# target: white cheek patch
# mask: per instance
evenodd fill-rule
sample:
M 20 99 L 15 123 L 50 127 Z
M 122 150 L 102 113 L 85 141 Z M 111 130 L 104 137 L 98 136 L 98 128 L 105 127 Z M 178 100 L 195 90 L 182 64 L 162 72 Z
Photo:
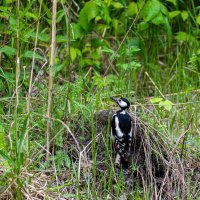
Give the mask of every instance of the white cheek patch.
M 115 125 L 116 129 L 115 127 L 117 135 L 119 138 L 123 137 L 124 134 L 122 133 L 119 127 L 119 122 L 118 117 L 115 117 Z
M 127 107 L 127 103 L 123 101 L 118 101 L 119 106 L 122 107 Z

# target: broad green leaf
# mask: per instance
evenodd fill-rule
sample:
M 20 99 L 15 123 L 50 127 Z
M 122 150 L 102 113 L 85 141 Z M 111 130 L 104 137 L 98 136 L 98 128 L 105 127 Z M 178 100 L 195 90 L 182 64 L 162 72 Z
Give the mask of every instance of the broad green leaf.
M 106 3 L 103 3 L 100 8 L 100 14 L 103 19 L 104 19 L 107 24 L 109 24 L 111 20 L 109 13 L 109 9 L 108 8 L 105 4 Z
M 91 40 L 91 43 L 92 47 L 97 48 L 106 46 L 105 41 L 101 41 L 103 40 L 99 38 L 95 38 Z
M 160 9 L 163 14 L 168 17 L 169 15 L 168 9 L 161 3 L 160 4 Z
M 83 32 L 79 24 L 72 23 L 71 26 L 70 30 L 71 32 L 71 38 L 76 40 L 77 39 L 81 37 L 82 36 L 82 32 Z
M 186 19 L 188 19 L 188 15 L 189 16 L 187 11 L 182 11 L 181 14 L 181 16 L 184 22 Z
M 162 13 L 159 13 L 153 20 L 152 18 L 152 23 L 156 25 L 164 24 L 165 23 L 165 19 Z
M 15 74 L 14 73 L 6 72 L 1 74 L 0 73 L 0 77 L 3 77 L 6 81 L 11 83 L 12 84 L 16 83 L 15 82 Z
M 17 22 L 16 18 L 12 15 L 10 15 L 9 25 L 12 29 L 17 30 Z
M 44 11 L 45 15 L 47 15 L 47 16 L 50 20 L 52 17 L 52 10 L 50 6 L 47 6 L 49 5 L 45 2 L 43 2 L 42 5 L 42 7 Z M 46 4 L 47 4 L 47 5 L 46 6 Z
M 92 51 L 91 56 L 91 58 L 95 60 L 100 59 L 101 54 L 100 56 L 100 50 L 98 49 L 94 49 L 96 50 Z
M 23 56 L 23 57 L 28 58 L 33 58 L 34 54 L 34 51 L 26 51 Z M 35 59 L 42 60 L 43 60 L 43 57 L 40 55 L 36 53 L 35 54 Z
M 137 29 L 140 31 L 144 31 L 144 30 L 148 29 L 149 25 L 150 24 L 146 22 L 142 22 L 137 25 Z
M 16 55 L 16 49 L 12 47 L 8 46 L 4 46 L 3 48 L 0 48 L 0 52 L 2 52 L 6 54 L 8 56 L 12 56 Z
M 49 34 L 41 33 L 42 32 L 38 33 L 38 39 L 44 42 L 48 42 L 50 38 L 49 39 Z
M 170 19 L 171 19 L 177 16 L 181 13 L 178 9 L 177 11 L 175 11 L 169 12 L 169 15 Z
M 49 35 L 44 33 L 40 33 L 42 32 L 38 33 L 38 38 L 40 41 L 47 42 L 49 41 Z M 34 38 L 35 40 L 36 36 L 36 32 L 32 32 L 31 34 L 30 32 L 30 36 Z
M 30 37 L 32 37 L 32 33 L 34 32 L 34 29 L 28 29 L 28 30 L 23 32 L 21 40 L 25 41 L 29 41 Z
M 196 19 L 197 24 L 200 25 L 200 15 L 198 15 Z
M 25 15 L 27 18 L 31 18 L 35 20 L 36 22 L 38 20 L 38 16 L 36 14 L 28 12 L 26 12 Z
M 170 111 L 172 108 L 173 103 L 171 101 L 167 100 L 163 101 L 162 100 L 159 104 L 159 107 L 163 107 L 167 110 Z
M 66 13 L 65 12 L 63 8 L 62 10 L 58 11 L 57 14 L 56 19 L 56 23 L 58 23 L 62 20 L 63 16 L 65 16 Z
M 13 2 L 13 0 L 6 0 L 6 4 L 14 3 Z
M 162 101 L 164 99 L 162 98 L 154 98 L 149 100 L 151 101 L 149 102 L 154 103 L 158 103 Z
M 70 57 L 72 61 L 72 62 L 76 59 L 77 55 L 75 48 L 71 47 L 70 50 Z
M 132 16 L 138 13 L 138 7 L 136 3 L 135 2 L 131 2 L 128 7 L 127 13 L 128 11 L 128 16 Z
M 159 14 L 160 12 L 161 7 L 160 6 L 160 2 L 157 0 L 151 0 L 146 3 L 141 11 L 141 15 L 142 15 L 146 23 L 147 22 L 151 20 Z
M 123 4 L 122 4 L 119 2 L 112 2 L 111 4 L 114 8 L 119 9 L 123 8 L 124 7 Z
M 127 70 L 136 69 L 141 67 L 141 64 L 137 62 L 133 61 L 129 63 L 119 64 L 121 66 L 123 70 Z
M 102 52 L 109 53 L 115 54 L 113 53 L 115 52 L 111 49 L 105 46 L 102 48 Z
M 65 63 L 61 63 L 63 64 L 55 64 L 53 68 L 53 77 L 54 77 L 65 67 Z
M 56 41 L 57 43 L 61 43 L 65 42 L 65 44 L 68 40 L 69 39 L 65 36 L 61 35 L 57 35 L 56 37 Z
M 87 14 L 86 14 L 84 9 L 82 9 L 79 14 L 79 20 L 78 21 L 80 26 L 87 32 L 89 31 L 90 25 L 88 21 L 88 19 Z
M 185 32 L 178 32 L 176 37 L 177 41 L 182 42 L 183 41 L 196 42 L 196 38 L 190 34 L 189 34 Z
M 99 12 L 99 10 L 95 2 L 94 1 L 90 1 L 86 3 L 84 8 L 83 8 L 85 13 L 87 14 L 88 22 L 89 22 L 97 16 Z

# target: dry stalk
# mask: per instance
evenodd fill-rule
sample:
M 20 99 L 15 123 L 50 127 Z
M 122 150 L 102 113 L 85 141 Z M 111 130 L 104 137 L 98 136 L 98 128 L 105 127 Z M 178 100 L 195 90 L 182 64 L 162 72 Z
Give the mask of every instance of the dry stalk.
M 37 46 L 38 39 L 38 35 L 39 29 L 40 20 L 39 20 L 40 18 L 42 3 L 43 0 L 40 0 L 40 4 L 38 16 L 38 20 L 36 30 L 36 37 L 34 45 L 33 57 L 32 59 L 31 72 L 30 76 L 29 87 L 27 101 L 27 113 L 29 116 L 30 110 L 30 106 L 31 96 L 32 86 L 33 76 L 33 72 L 35 64 L 35 54 Z M 25 136 L 26 144 L 27 154 L 28 152 L 28 148 L 29 150 L 28 143 L 29 145 L 28 138 L 29 122 L 29 118 L 27 121 L 27 126 Z
M 20 72 L 20 50 L 19 43 L 20 37 L 19 39 L 20 35 L 19 37 L 20 23 L 20 0 L 18 0 L 17 3 L 17 17 L 18 15 L 17 22 L 17 45 L 16 43 L 17 48 L 16 61 L 16 86 L 15 90 L 16 94 L 16 101 L 15 110 L 15 114 L 17 114 L 17 112 L 19 101 L 18 91 L 18 87 Z
M 51 117 L 51 110 L 52 92 L 53 78 L 53 74 L 54 56 L 55 52 L 56 38 L 56 20 L 57 4 L 57 0 L 53 0 L 52 15 L 52 32 L 51 49 L 51 54 L 49 70 L 49 78 L 48 95 L 48 104 L 47 113 L 46 115 L 48 119 Z M 49 158 L 50 145 L 49 143 L 50 137 L 50 129 L 51 121 L 49 120 L 47 120 L 46 141 L 46 146 L 47 150 L 46 155 L 46 160 L 50 159 Z

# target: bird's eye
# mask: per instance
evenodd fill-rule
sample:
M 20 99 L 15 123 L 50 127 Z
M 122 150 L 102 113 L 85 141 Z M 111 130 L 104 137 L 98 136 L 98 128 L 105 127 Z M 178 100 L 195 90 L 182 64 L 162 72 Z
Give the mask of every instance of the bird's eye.
M 121 102 L 121 99 L 119 99 L 119 102 Z

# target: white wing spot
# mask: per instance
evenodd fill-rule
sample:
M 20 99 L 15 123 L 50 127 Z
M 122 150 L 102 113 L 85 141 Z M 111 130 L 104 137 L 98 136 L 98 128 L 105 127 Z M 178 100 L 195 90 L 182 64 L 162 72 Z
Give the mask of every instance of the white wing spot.
M 119 127 L 119 121 L 118 117 L 115 117 L 115 126 L 116 132 L 118 137 L 123 137 L 124 134 L 122 133 Z

